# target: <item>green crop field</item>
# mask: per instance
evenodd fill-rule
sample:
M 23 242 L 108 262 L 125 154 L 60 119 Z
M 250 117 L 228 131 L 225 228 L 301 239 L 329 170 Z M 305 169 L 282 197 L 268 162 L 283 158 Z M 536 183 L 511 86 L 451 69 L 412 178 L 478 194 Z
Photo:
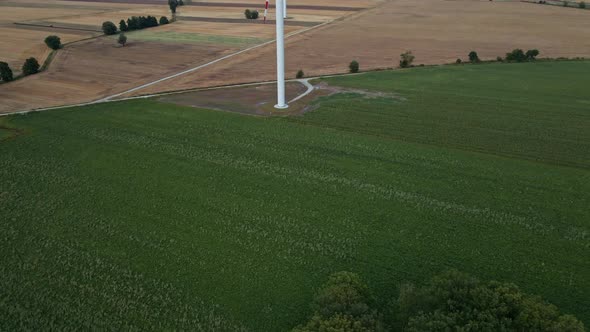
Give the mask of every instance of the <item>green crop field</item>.
M 193 33 L 186 33 L 170 31 L 149 31 L 149 29 L 144 30 L 129 32 L 128 36 L 134 40 L 150 41 L 172 43 L 182 43 L 207 44 L 224 45 L 236 47 L 245 47 L 263 43 L 268 40 L 262 38 L 248 37 L 238 37 L 217 35 L 213 35 Z
M 330 79 L 328 83 L 357 90 L 320 99 L 317 110 L 296 118 L 263 118 L 177 106 L 149 100 L 126 101 L 2 118 L 3 125 L 21 129 L 21 134 L 0 144 L 0 330 L 67 328 L 229 331 L 285 331 L 306 319 L 313 291 L 334 271 L 347 270 L 358 272 L 385 301 L 396 294 L 400 282 L 421 282 L 450 267 L 484 278 L 513 282 L 526 291 L 538 294 L 590 325 L 590 101 L 588 92 L 590 61 L 421 68 Z
M 8 138 L 12 136 L 12 134 L 9 130 L 2 128 L 0 128 L 0 140 L 3 140 Z

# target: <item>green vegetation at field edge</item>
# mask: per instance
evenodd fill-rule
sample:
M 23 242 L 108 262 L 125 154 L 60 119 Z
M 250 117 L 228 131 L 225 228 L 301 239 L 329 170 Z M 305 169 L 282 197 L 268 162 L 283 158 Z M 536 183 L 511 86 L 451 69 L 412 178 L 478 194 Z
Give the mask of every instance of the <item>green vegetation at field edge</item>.
M 251 37 L 240 37 L 217 35 L 213 35 L 194 33 L 186 33 L 170 31 L 159 31 L 141 30 L 128 33 L 128 37 L 132 40 L 149 41 L 171 43 L 184 43 L 207 44 L 226 45 L 228 46 L 241 47 L 260 44 L 268 40 L 264 39 Z

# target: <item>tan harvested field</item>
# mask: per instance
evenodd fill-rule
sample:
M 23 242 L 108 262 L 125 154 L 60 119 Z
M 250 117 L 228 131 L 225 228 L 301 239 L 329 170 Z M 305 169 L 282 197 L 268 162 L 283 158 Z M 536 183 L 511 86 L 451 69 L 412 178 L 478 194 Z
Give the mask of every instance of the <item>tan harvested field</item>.
M 59 52 L 48 71 L 0 86 L 0 113 L 14 110 L 47 107 L 60 105 L 86 102 L 133 87 L 211 60 L 233 50 L 227 47 L 216 47 L 212 45 L 178 44 L 173 45 L 147 42 L 134 42 L 124 47 L 117 47 L 111 38 L 101 38 L 78 43 Z
M 454 62 L 458 57 L 465 59 L 471 50 L 476 50 L 482 59 L 494 59 L 515 48 L 538 48 L 542 57 L 565 57 L 590 56 L 590 11 L 578 10 L 553 6 L 542 6 L 518 2 L 498 2 L 467 0 L 446 1 L 442 0 L 398 0 L 385 3 L 378 7 L 305 34 L 287 40 L 286 60 L 287 77 L 293 77 L 298 69 L 303 69 L 307 75 L 320 75 L 345 72 L 350 61 L 357 58 L 363 69 L 396 67 L 403 51 L 412 50 L 416 57 L 415 64 L 437 64 Z M 274 47 L 270 46 L 249 52 L 210 67 L 147 89 L 135 92 L 136 95 L 156 92 L 274 79 L 274 66 L 268 66 L 268 62 L 274 63 Z M 252 67 L 260 68 L 254 77 L 247 69 Z
M 81 6 L 74 3 L 55 1 L 38 1 L 24 0 L 20 1 L 0 1 L 0 60 L 8 63 L 15 73 L 19 72 L 24 60 L 30 57 L 34 57 L 42 64 L 50 52 L 44 43 L 44 38 L 51 34 L 59 35 L 63 44 L 96 36 L 99 33 L 88 31 L 65 29 L 60 29 L 48 27 L 38 27 L 26 25 L 17 25 L 13 23 L 24 23 L 28 24 L 43 20 L 50 20 L 61 17 L 91 17 L 101 13 L 109 8 L 94 6 Z
M 15 72 L 20 72 L 20 68 L 26 58 L 33 57 L 37 58 L 41 64 L 50 51 L 44 43 L 44 38 L 51 34 L 58 34 L 64 43 L 87 38 L 95 35 L 89 32 L 77 33 L 74 31 L 70 32 L 58 31 L 55 29 L 49 29 L 42 31 L 31 29 L 27 27 L 9 26 L 0 26 L 0 61 L 7 62 Z
M 0 23 L 11 23 L 31 20 L 48 19 L 61 16 L 82 15 L 91 15 L 100 11 L 91 8 L 87 9 L 47 8 L 38 8 L 16 7 L 0 5 Z

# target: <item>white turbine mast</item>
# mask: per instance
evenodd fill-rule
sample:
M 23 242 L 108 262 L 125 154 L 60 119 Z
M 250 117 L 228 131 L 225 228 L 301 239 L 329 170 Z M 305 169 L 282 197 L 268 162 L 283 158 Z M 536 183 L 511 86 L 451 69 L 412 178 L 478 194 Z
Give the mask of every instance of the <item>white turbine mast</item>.
M 287 0 L 283 0 L 283 18 L 286 19 L 287 19 Z
M 286 17 L 286 0 L 276 0 L 276 37 L 277 59 L 277 103 L 274 108 L 281 109 L 286 109 L 288 106 L 285 100 L 285 71 L 284 48 L 284 20 Z

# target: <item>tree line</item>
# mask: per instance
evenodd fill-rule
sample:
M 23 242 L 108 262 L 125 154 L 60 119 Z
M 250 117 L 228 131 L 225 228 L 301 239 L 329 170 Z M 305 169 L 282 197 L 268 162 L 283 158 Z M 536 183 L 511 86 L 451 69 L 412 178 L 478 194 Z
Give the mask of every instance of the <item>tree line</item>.
M 405 284 L 399 288 L 397 297 L 390 299 L 377 298 L 360 276 L 351 272 L 339 272 L 331 275 L 326 283 L 316 292 L 311 304 L 312 314 L 307 322 L 295 327 L 291 332 L 322 332 L 326 331 L 365 332 L 404 331 L 410 332 L 453 331 L 493 331 L 518 332 L 523 331 L 584 332 L 584 324 L 572 315 L 562 314 L 557 307 L 536 296 L 525 293 L 514 284 L 495 281 L 483 281 L 464 273 L 455 270 L 451 270 L 434 277 L 422 285 Z
M 159 20 L 153 16 L 133 16 L 126 20 L 122 19 L 119 23 L 119 28 L 111 21 L 107 21 L 103 22 L 102 26 L 102 30 L 104 34 L 109 35 L 113 35 L 118 33 L 119 31 L 124 32 L 144 29 L 147 28 L 156 27 L 159 25 L 164 25 L 170 22 L 166 16 L 162 16 Z

